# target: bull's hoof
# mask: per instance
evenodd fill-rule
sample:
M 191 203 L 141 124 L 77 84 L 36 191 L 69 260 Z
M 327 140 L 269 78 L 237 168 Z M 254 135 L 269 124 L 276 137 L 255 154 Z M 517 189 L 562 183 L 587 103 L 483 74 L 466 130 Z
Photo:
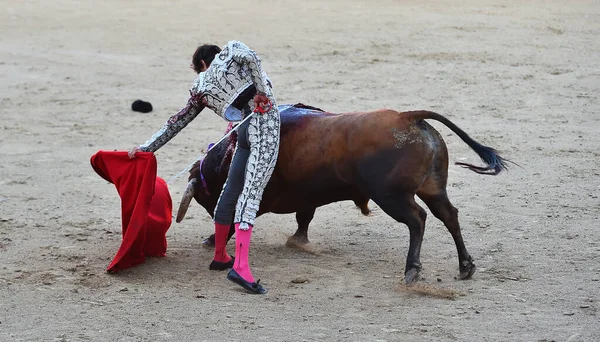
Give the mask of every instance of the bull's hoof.
M 410 268 L 405 274 L 405 283 L 408 285 L 413 284 L 417 282 L 419 278 L 420 270 L 419 268 Z
M 470 256 L 469 259 L 461 262 L 459 267 L 460 271 L 460 279 L 463 280 L 470 279 L 475 272 L 476 270 L 476 266 L 473 261 L 473 260 Z
M 373 216 L 373 214 L 369 207 L 365 205 L 366 206 L 362 206 L 358 208 L 360 209 L 362 215 L 367 216 Z
M 319 255 L 319 250 L 316 249 L 310 242 L 306 237 L 290 236 L 286 242 L 285 246 L 296 250 L 299 251 L 315 255 Z
M 286 242 L 285 246 L 291 248 L 299 249 L 303 250 L 307 244 L 311 243 L 310 242 L 306 236 L 299 236 L 293 235 L 288 238 Z
M 209 237 L 209 238 L 204 239 L 201 244 L 202 247 L 207 248 L 214 248 L 215 245 L 214 238 Z

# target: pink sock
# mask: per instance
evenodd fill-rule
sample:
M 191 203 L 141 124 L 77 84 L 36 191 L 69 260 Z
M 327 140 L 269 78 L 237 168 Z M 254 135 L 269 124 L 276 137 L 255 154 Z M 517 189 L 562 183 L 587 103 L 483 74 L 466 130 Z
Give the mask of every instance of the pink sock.
M 245 280 L 252 283 L 255 281 L 250 270 L 249 263 L 248 259 L 249 253 L 250 242 L 252 234 L 252 225 L 248 230 L 244 230 L 240 229 L 240 224 L 236 222 L 235 226 L 236 240 L 236 250 L 235 255 L 234 270 Z
M 225 225 L 221 224 L 215 222 L 215 241 L 214 260 L 218 262 L 229 262 L 232 258 L 227 254 L 226 249 L 227 240 L 230 227 L 229 225 Z

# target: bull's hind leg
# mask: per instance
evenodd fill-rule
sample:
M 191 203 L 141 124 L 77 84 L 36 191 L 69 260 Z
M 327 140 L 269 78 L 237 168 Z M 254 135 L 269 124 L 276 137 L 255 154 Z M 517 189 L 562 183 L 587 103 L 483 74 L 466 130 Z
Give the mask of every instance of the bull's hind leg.
M 296 214 L 296 220 L 298 224 L 297 230 L 293 235 L 289 237 L 286 243 L 287 247 L 295 248 L 299 248 L 301 249 L 310 242 L 307 235 L 308 226 L 313 218 L 316 208 L 312 208 L 308 209 L 299 210 Z
M 442 221 L 454 239 L 458 254 L 460 275 L 460 279 L 468 279 L 476 272 L 476 267 L 472 259 L 465 246 L 462 236 L 458 219 L 458 211 L 451 203 L 448 198 L 445 190 L 441 190 L 443 191 L 435 195 L 431 195 L 422 193 L 417 193 L 417 194 L 429 208 L 433 215 Z
M 407 225 L 410 233 L 410 241 L 405 270 L 405 282 L 409 284 L 417 281 L 421 269 L 420 252 L 425 228 L 426 214 L 425 210 L 416 203 L 412 194 L 405 194 L 403 195 L 393 194 L 375 196 L 373 200 L 383 211 L 397 221 Z

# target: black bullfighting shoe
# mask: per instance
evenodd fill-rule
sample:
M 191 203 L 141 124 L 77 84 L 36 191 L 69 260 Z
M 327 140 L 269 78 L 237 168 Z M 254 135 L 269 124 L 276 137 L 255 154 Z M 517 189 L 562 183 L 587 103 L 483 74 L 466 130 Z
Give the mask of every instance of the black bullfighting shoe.
M 217 270 L 221 271 L 232 268 L 234 264 L 235 258 L 233 258 L 228 262 L 220 262 L 213 260 L 209 266 L 209 270 Z
M 243 287 L 244 289 L 253 294 L 263 294 L 267 293 L 267 290 L 259 284 L 259 280 L 253 283 L 251 283 L 245 280 L 232 268 L 227 275 L 227 279 Z

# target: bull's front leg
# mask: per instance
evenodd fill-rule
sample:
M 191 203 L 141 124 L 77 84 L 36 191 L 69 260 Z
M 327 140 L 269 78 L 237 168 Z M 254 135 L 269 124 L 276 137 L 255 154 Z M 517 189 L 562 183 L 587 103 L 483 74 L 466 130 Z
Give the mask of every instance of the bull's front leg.
M 313 218 L 316 208 L 310 208 L 297 211 L 296 216 L 296 220 L 298 224 L 297 230 L 293 235 L 289 237 L 286 243 L 287 247 L 304 249 L 302 248 L 310 242 L 307 235 L 308 226 Z

